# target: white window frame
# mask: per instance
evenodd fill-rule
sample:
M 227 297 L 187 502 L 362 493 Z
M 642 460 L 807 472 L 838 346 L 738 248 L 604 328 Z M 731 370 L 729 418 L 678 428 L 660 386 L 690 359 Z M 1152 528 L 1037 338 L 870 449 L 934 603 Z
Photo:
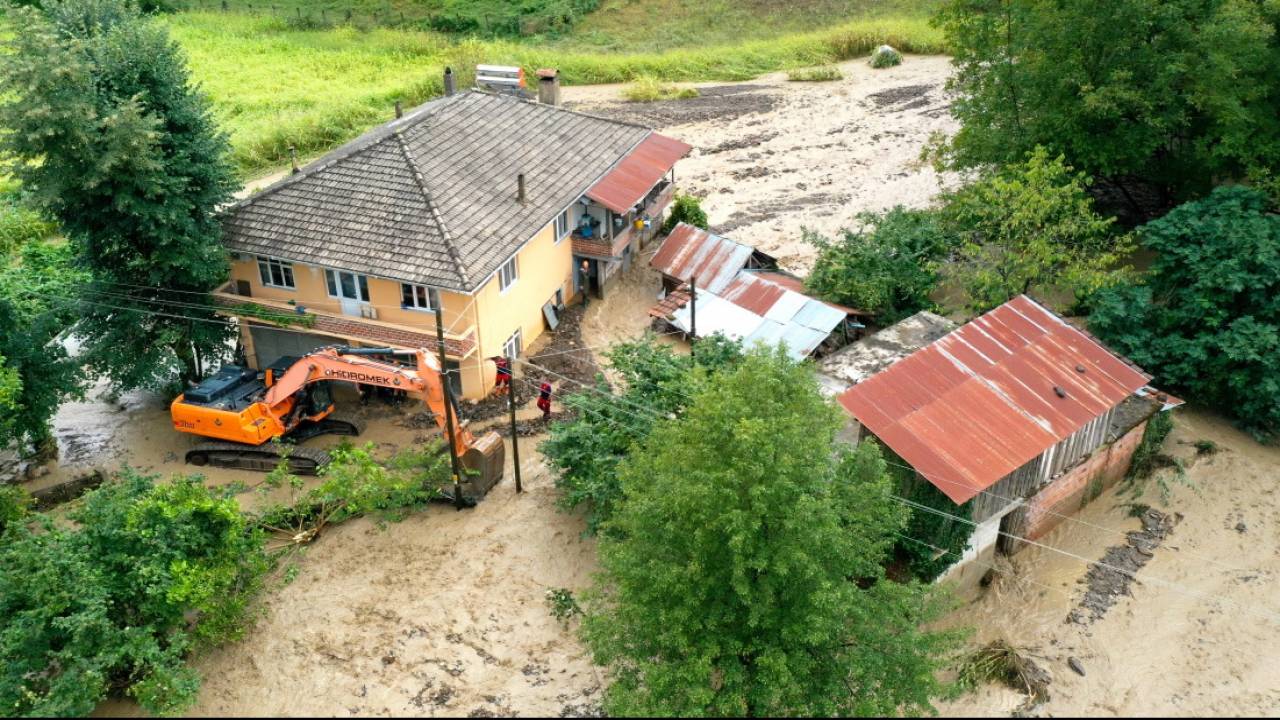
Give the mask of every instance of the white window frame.
M 329 297 L 341 300 L 351 300 L 364 303 L 369 303 L 368 276 L 353 272 L 325 268 L 325 279 L 326 291 Z M 358 298 L 350 298 L 341 293 L 341 285 L 340 274 L 351 275 Z
M 518 358 L 522 350 L 522 330 L 518 329 L 503 343 L 503 357 L 510 358 Z
M 401 308 L 419 312 L 427 312 L 434 313 L 437 307 L 440 307 L 440 300 L 438 290 L 425 285 L 401 282 Z M 413 304 L 404 303 L 406 290 L 409 289 L 410 296 L 413 300 Z M 426 298 L 427 306 L 419 304 L 422 297 Z
M 519 279 L 517 257 L 513 256 L 499 268 L 498 273 L 500 293 L 504 293 L 517 283 Z
M 292 262 L 268 256 L 255 256 L 259 271 L 259 279 L 264 287 L 268 287 L 291 290 L 296 290 L 296 277 Z M 279 271 L 281 283 L 275 283 L 275 270 Z
M 554 222 L 555 242 L 557 244 L 570 234 L 572 229 L 571 216 L 571 208 L 566 208 L 562 213 L 557 216 Z

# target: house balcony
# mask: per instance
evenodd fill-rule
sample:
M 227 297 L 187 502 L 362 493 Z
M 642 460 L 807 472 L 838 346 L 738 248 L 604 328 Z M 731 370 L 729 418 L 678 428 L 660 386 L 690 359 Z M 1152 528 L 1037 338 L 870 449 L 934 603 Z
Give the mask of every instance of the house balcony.
M 384 322 L 370 317 L 357 317 L 314 307 L 304 302 L 300 306 L 274 300 L 237 294 L 234 283 L 228 283 L 211 293 L 215 302 L 223 308 L 218 313 L 250 323 L 273 326 L 310 334 L 337 337 L 352 343 L 368 346 L 389 346 L 404 349 L 426 348 L 434 350 L 438 347 L 436 333 L 429 327 Z M 477 351 L 476 328 L 471 325 L 460 332 L 445 332 L 446 354 L 449 360 L 461 361 Z

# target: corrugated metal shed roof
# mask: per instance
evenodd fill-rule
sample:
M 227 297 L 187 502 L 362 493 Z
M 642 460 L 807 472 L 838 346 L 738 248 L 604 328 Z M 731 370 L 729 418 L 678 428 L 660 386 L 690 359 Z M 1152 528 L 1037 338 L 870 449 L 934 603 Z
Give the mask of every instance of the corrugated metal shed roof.
M 961 505 L 1146 385 L 1149 378 L 1027 296 L 1019 296 L 848 389 L 838 400 L 861 423 L 956 503 Z
M 747 264 L 753 253 L 753 248 L 681 222 L 672 230 L 650 261 L 650 266 L 662 273 L 686 282 L 696 277 L 698 290 L 706 289 L 716 293 L 721 293 Z
M 675 162 L 689 153 L 692 147 L 684 142 L 653 132 L 601 179 L 586 192 L 587 196 L 617 213 L 626 213 L 642 200 L 660 179 L 674 166 Z

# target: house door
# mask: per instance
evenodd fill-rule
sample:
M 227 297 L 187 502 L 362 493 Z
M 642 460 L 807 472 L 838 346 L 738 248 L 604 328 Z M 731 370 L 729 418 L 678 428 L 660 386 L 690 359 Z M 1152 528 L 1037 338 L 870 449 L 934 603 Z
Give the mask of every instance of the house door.
M 367 305 L 369 301 L 368 282 L 366 276 L 344 271 L 326 270 L 326 280 L 329 295 L 339 300 L 341 310 L 344 315 L 359 317 L 363 316 L 362 306 Z

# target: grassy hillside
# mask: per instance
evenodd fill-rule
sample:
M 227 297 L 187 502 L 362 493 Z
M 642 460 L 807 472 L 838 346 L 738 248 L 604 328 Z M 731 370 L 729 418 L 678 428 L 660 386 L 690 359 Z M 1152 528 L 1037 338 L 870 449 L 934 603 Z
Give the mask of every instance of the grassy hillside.
M 670 48 L 730 44 L 828 28 L 855 20 L 926 18 L 941 4 L 940 0 L 706 0 L 603 0 L 597 10 L 581 19 L 563 39 L 566 44 L 626 52 L 659 52 Z
M 390 117 L 396 99 L 412 106 L 442 92 L 441 73 L 446 64 L 461 73 L 459 86 L 471 84 L 466 73 L 482 62 L 523 65 L 527 71 L 546 66 L 560 67 L 565 84 L 625 82 L 644 74 L 666 80 L 741 80 L 772 71 L 826 63 L 864 55 L 877 43 L 888 42 L 908 52 L 935 53 L 944 51 L 941 33 L 929 26 L 924 6 L 893 14 L 874 12 L 869 17 L 822 25 L 825 29 L 777 34 L 776 29 L 812 21 L 775 3 L 747 0 L 746 5 L 773 5 L 778 19 L 754 18 L 758 27 L 754 37 L 743 28 L 734 42 L 724 39 L 726 24 L 711 24 L 706 11 L 669 0 L 633 0 L 619 7 L 629 13 L 647 13 L 650 3 L 686 7 L 675 24 L 704 28 L 705 36 L 719 41 L 698 42 L 692 29 L 668 49 L 640 52 L 622 52 L 590 43 L 608 28 L 632 25 L 607 7 L 571 34 L 551 42 L 528 39 L 468 39 L 422 30 L 344 26 L 320 30 L 300 30 L 293 22 L 269 15 L 190 11 L 162 19 L 188 54 L 193 75 L 212 99 L 217 114 L 233 141 L 236 163 L 246 177 L 285 163 L 290 143 L 304 156 L 317 154 Z M 635 48 L 657 43 L 655 35 L 628 34 Z M 799 5 L 835 7 L 836 0 L 796 0 Z M 744 23 L 755 16 L 738 9 L 735 22 Z M 902 5 L 870 3 L 884 10 Z

